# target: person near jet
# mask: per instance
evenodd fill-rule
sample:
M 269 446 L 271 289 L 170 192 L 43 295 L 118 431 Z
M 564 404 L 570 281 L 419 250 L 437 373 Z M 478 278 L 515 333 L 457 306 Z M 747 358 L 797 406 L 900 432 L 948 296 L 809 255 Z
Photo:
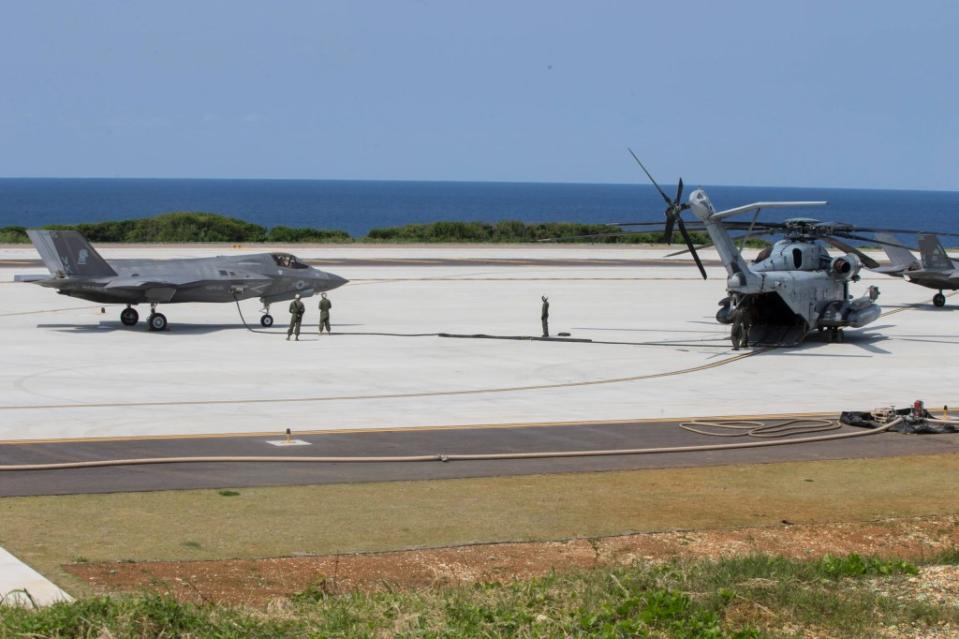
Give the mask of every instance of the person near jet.
M 332 308 L 332 304 L 325 293 L 322 293 L 319 305 L 320 314 L 319 329 L 321 335 L 325 326 L 327 334 L 331 333 L 330 320 L 330 309 Z
M 305 307 L 300 298 L 300 294 L 296 294 L 290 304 L 289 309 L 291 317 L 286 340 L 289 341 L 290 337 L 295 333 L 295 338 L 298 342 L 301 327 L 302 319 L 305 312 Z
M 542 300 L 541 319 L 542 325 L 543 337 L 548 337 L 549 335 L 548 323 L 549 315 L 549 302 L 547 296 L 542 296 Z

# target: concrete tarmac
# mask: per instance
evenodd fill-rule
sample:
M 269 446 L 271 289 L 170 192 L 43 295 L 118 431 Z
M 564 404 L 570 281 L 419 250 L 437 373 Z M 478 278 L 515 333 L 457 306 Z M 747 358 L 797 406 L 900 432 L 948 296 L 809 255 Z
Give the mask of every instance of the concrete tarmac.
M 754 415 L 871 409 L 891 403 L 904 406 L 919 398 L 934 408 L 957 403 L 954 360 L 959 351 L 954 298 L 943 308 L 932 307 L 930 290 L 868 272 L 849 291 L 858 297 L 872 284 L 880 286 L 884 316 L 864 328 L 847 331 L 845 343 L 832 344 L 815 335 L 796 348 L 731 352 L 728 326 L 716 323 L 717 301 L 724 296 L 726 272 L 710 265 L 706 282 L 691 266 L 621 266 L 663 260 L 666 248 L 588 246 L 280 247 L 309 260 L 362 260 L 381 265 L 330 267 L 351 283 L 331 293 L 333 336 L 318 336 L 316 299 L 309 299 L 301 342 L 285 341 L 286 305 L 273 305 L 276 326 L 261 329 L 256 299 L 239 303 L 253 331 L 245 329 L 235 304 L 161 304 L 170 330 L 153 334 L 144 327 L 145 306 L 138 326 L 125 328 L 119 321 L 120 308 L 60 296 L 50 289 L 12 281 L 16 275 L 41 272 L 42 268 L 0 267 L 0 441 L 246 434 L 293 429 L 300 432 L 558 422 L 661 420 L 691 416 Z M 172 246 L 102 248 L 107 259 L 192 257 L 265 251 L 265 247 Z M 550 331 L 570 334 L 571 340 L 540 340 L 540 295 L 551 297 Z M 37 260 L 34 248 L 0 248 L 0 260 Z M 524 339 L 454 339 L 440 335 L 481 335 Z M 709 248 L 701 253 L 708 264 L 717 257 Z M 462 266 L 462 259 L 484 265 Z
M 959 452 L 959 434 L 921 436 L 884 433 L 842 440 L 737 450 L 525 460 L 362 463 L 255 462 L 191 463 L 43 471 L 0 472 L 0 496 L 17 496 L 213 488 L 441 479 L 535 474 L 838 459 Z M 139 439 L 12 444 L 0 445 L 0 465 L 114 459 L 196 456 L 390 456 L 438 454 L 597 450 L 740 443 L 747 437 L 726 438 L 712 437 L 682 430 L 678 421 L 610 423 L 508 427 L 436 429 L 304 434 L 294 433 L 294 437 L 310 445 L 277 447 L 267 442 L 283 439 L 283 434 L 194 438 Z M 811 435 L 863 431 L 848 426 L 836 431 Z M 753 442 L 769 440 L 749 438 Z

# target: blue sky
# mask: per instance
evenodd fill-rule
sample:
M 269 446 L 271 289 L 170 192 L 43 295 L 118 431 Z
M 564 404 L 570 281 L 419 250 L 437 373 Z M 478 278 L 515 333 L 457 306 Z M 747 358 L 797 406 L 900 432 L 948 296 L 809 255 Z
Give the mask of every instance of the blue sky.
M 959 84 L 957 78 L 959 6 L 955 1 L 661 2 L 470 2 L 454 0 L 318 2 L 175 1 L 5 2 L 0 11 L 0 176 L 193 177 L 631 182 L 641 177 L 624 147 L 632 146 L 665 183 L 683 175 L 688 183 L 942 189 L 959 189 Z

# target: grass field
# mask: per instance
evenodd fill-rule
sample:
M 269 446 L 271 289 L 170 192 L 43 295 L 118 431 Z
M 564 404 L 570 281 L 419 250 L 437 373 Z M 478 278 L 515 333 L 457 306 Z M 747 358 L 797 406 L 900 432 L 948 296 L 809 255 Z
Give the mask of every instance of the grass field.
M 613 535 L 637 531 L 721 528 L 772 525 L 786 519 L 795 522 L 847 521 L 959 512 L 959 496 L 950 487 L 959 470 L 959 456 L 942 455 L 894 458 L 456 480 L 247 489 L 221 492 L 214 490 L 0 499 L 0 544 L 68 590 L 83 595 L 85 586 L 62 569 L 62 564 L 85 561 L 170 560 L 249 558 L 360 552 L 513 540 L 542 540 Z
M 629 567 L 560 573 L 525 581 L 366 594 L 331 595 L 322 582 L 265 610 L 186 604 L 155 596 L 110 599 L 92 598 L 39 611 L 0 608 L 0 637 L 87 637 L 91 638 L 218 637 L 666 637 L 681 639 L 757 639 L 761 637 L 841 637 L 851 639 L 896 636 L 950 637 L 959 623 L 959 608 L 928 602 L 901 590 L 902 581 L 920 573 L 916 566 L 902 561 L 885 561 L 853 555 L 801 562 L 765 556 L 702 562 L 675 562 L 664 565 L 635 564 Z M 936 560 L 955 563 L 958 558 L 953 552 Z

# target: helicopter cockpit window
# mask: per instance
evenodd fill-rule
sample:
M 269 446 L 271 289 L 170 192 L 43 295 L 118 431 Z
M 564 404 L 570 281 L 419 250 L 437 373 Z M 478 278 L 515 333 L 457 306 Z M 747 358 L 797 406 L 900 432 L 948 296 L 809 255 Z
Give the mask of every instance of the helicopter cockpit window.
M 800 269 L 802 266 L 802 249 L 798 248 L 793 248 L 792 253 L 793 261 L 795 269 Z
M 308 268 L 308 266 L 300 261 L 295 256 L 288 254 L 279 253 L 271 255 L 277 265 L 283 268 L 300 269 Z

